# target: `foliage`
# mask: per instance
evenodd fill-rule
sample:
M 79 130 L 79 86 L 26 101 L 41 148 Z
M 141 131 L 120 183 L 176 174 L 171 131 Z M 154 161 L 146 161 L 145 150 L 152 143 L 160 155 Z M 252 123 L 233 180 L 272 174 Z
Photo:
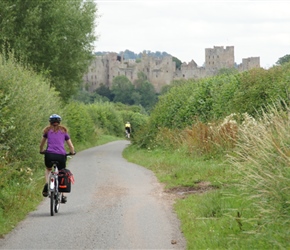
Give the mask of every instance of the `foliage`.
M 1 109 L 1 119 L 6 122 L 2 123 L 3 128 L 1 132 L 1 137 L 6 139 L 0 147 L 7 152 L 2 152 L 1 158 L 9 162 L 16 160 L 20 160 L 29 164 L 35 161 L 34 157 L 37 152 L 38 148 L 34 147 L 39 143 L 41 136 L 41 129 L 39 134 L 35 133 L 35 128 L 41 128 L 47 125 L 49 114 L 61 112 L 61 101 L 54 89 L 50 88 L 49 83 L 42 77 L 36 74 L 32 71 L 26 68 L 20 66 L 13 61 L 13 56 L 11 55 L 9 60 L 5 60 L 0 54 L 0 59 L 3 63 L 0 66 L 0 83 L 1 81 L 0 92 L 3 97 Z
M 113 96 L 113 101 L 117 103 L 118 102 L 129 105 L 141 105 L 145 110 L 149 111 L 154 106 L 157 101 L 157 97 L 153 86 L 147 79 L 145 74 L 139 71 L 138 75 L 138 79 L 132 84 L 129 79 L 125 76 L 119 76 L 114 78 L 113 81 L 112 90 L 110 91 L 109 89 L 102 85 L 96 90 L 103 95 L 108 96 Z
M 116 103 L 114 103 L 114 108 L 119 111 L 124 111 L 128 112 L 131 111 L 137 113 L 143 114 L 144 115 L 148 115 L 148 114 L 144 108 L 140 105 L 126 105 L 122 103 L 118 102 Z
M 94 91 L 98 94 L 102 96 L 107 98 L 109 101 L 113 101 L 114 97 L 114 94 L 113 96 L 112 92 L 109 87 L 104 85 L 105 84 L 102 84 Z
M 66 105 L 65 110 L 64 120 L 69 128 L 69 132 L 73 142 L 78 143 L 82 143 L 86 141 L 94 140 L 95 136 L 95 127 L 93 121 L 88 112 L 86 105 L 82 103 L 75 102 L 71 102 Z
M 15 51 L 15 56 L 19 61 L 24 59 L 26 63 L 30 65 L 38 72 L 45 72 L 47 76 L 51 79 L 51 84 L 61 93 L 61 97 L 66 100 L 76 92 L 81 84 L 83 75 L 86 71 L 92 57 L 92 44 L 95 39 L 94 31 L 96 8 L 94 1 L 87 1 L 77 0 L 73 1 L 67 0 L 52 0 L 48 1 L 36 0 L 8 0 L 0 2 L 0 45 L 5 47 L 6 51 L 11 50 Z
M 238 72 L 239 71 L 235 68 L 221 68 L 220 70 L 219 68 L 218 75 L 222 75 L 227 74 L 225 75 L 237 74 Z
M 16 222 L 24 218 L 28 212 L 34 209 L 41 199 L 34 191 L 39 190 L 42 183 L 39 173 L 43 176 L 43 157 L 39 153 L 39 145 L 42 133 L 42 129 L 47 125 L 48 121 L 49 115 L 53 113 L 62 113 L 61 101 L 57 93 L 42 76 L 36 74 L 30 69 L 19 65 L 13 60 L 13 56 L 11 53 L 8 60 L 0 54 L 0 95 L 1 99 L 0 104 L 0 120 L 1 124 L 0 137 L 0 222 L 0 234 L 12 229 Z
M 134 90 L 134 86 L 126 76 L 118 76 L 113 79 L 112 88 L 112 92 L 114 95 L 114 102 L 121 102 L 125 104 L 133 104 L 132 95 Z
M 148 81 L 145 74 L 139 71 L 138 75 L 138 79 L 132 84 L 129 79 L 125 76 L 119 76 L 114 78 L 113 82 L 112 89 L 102 84 L 94 91 L 99 95 L 95 100 L 103 100 L 103 101 L 107 100 L 112 101 L 116 103 L 122 103 L 128 105 L 142 106 L 145 110 L 150 111 L 157 101 L 157 96 L 155 92 L 154 86 Z
M 279 60 L 275 63 L 278 65 L 282 65 L 286 63 L 289 63 L 290 61 L 290 54 L 286 54 L 286 55 L 278 59 Z
M 176 64 L 176 69 L 179 69 L 180 71 L 182 63 L 178 58 L 174 57 L 172 57 L 172 59 Z
M 234 96 L 233 95 L 232 103 L 233 107 L 231 112 L 240 113 L 244 113 L 246 112 L 254 116 L 258 113 L 256 111 L 261 109 L 265 107 L 269 103 L 274 102 L 280 98 L 286 99 L 286 91 L 289 87 L 285 80 L 283 71 L 285 71 L 285 68 L 279 67 L 274 67 L 268 70 L 262 69 L 255 69 L 241 73 L 238 80 L 238 87 Z
M 87 110 L 94 123 L 96 127 L 100 128 L 105 132 L 103 133 L 108 134 L 118 136 L 122 136 L 123 128 L 123 123 L 120 112 L 116 110 L 113 103 L 105 102 L 103 103 L 96 103 L 88 105 L 87 106 Z
M 140 135 L 141 139 L 135 141 L 143 142 L 141 146 L 148 147 L 154 140 L 161 128 L 178 129 L 183 129 L 187 127 L 200 122 L 205 123 L 221 119 L 232 114 L 236 114 L 240 115 L 247 112 L 249 115 L 258 116 L 260 110 L 268 104 L 276 101 L 280 99 L 289 101 L 289 91 L 290 63 L 274 67 L 268 70 L 260 69 L 255 69 L 237 74 L 223 74 L 213 77 L 197 80 L 178 81 L 174 82 L 167 92 L 159 96 L 159 101 L 151 112 L 148 128 L 151 132 L 143 131 Z M 151 136 L 145 139 L 144 136 Z
M 212 106 L 212 98 L 210 89 L 212 82 L 209 80 L 205 80 L 202 82 L 197 82 L 193 80 L 189 80 L 187 84 L 177 85 L 173 87 L 169 90 L 167 94 L 160 96 L 159 100 L 157 104 L 153 110 L 150 117 L 150 123 L 153 128 L 163 127 L 174 128 L 182 128 L 193 123 L 196 118 L 206 121 L 209 117 Z
M 81 90 L 75 95 L 74 95 L 72 99 L 77 101 L 82 102 L 86 104 L 88 104 L 96 102 L 104 102 L 109 101 L 107 97 L 103 96 L 100 95 L 95 92 L 93 93 L 90 92 L 85 90 Z
M 134 83 L 135 89 L 135 93 L 138 93 L 140 97 L 140 99 L 139 103 L 133 102 L 136 104 L 140 104 L 147 110 L 149 110 L 156 104 L 157 100 L 157 99 L 154 87 L 147 79 L 145 74 L 143 72 L 139 72 L 138 74 L 138 78 Z

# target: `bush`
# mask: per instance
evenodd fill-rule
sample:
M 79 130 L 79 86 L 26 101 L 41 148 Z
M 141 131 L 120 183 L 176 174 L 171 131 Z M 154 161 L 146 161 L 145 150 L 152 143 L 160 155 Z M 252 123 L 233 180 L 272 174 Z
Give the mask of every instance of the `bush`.
M 95 126 L 102 129 L 105 133 L 112 135 L 118 136 L 122 136 L 123 128 L 123 122 L 120 113 L 114 108 L 114 104 L 107 102 L 103 103 L 96 103 L 88 105 L 87 108 L 89 114 Z
M 41 76 L 37 75 L 31 70 L 17 64 L 11 59 L 7 61 L 0 54 L 0 59 L 3 63 L 0 66 L 0 83 L 0 93 L 3 98 L 1 102 L 1 120 L 3 121 L 1 134 L 2 140 L 1 145 L 2 153 L 1 158 L 9 162 L 20 160 L 26 162 L 33 168 L 37 165 L 36 163 L 37 157 L 35 157 L 39 150 L 38 145 L 41 138 L 41 131 L 42 129 L 48 121 L 49 114 L 60 112 L 61 102 L 56 92 L 50 88 L 49 83 Z M 35 133 L 35 131 L 39 131 L 39 133 Z
M 64 123 L 67 124 L 67 125 L 69 129 L 69 133 L 72 139 L 73 143 L 77 144 L 78 143 L 83 143 L 89 141 L 91 141 L 95 139 L 95 126 L 91 117 L 89 114 L 87 107 L 85 104 L 77 102 L 70 102 L 65 108 Z

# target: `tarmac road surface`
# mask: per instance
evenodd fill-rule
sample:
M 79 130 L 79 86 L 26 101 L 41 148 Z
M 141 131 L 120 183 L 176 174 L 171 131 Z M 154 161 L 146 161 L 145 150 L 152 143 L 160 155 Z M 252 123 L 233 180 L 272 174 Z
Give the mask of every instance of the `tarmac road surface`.
M 113 142 L 77 153 L 68 163 L 68 167 L 74 175 L 75 183 L 72 187 L 72 192 L 68 194 L 68 200 L 67 204 L 61 204 L 59 212 L 53 216 L 50 216 L 49 199 L 45 198 L 35 211 L 31 212 L 12 232 L 0 240 L 0 249 L 186 249 L 186 244 L 179 227 L 179 222 L 172 208 L 173 201 L 163 190 L 162 186 L 151 171 L 138 165 L 127 162 L 122 156 L 123 149 L 130 143 L 125 140 Z

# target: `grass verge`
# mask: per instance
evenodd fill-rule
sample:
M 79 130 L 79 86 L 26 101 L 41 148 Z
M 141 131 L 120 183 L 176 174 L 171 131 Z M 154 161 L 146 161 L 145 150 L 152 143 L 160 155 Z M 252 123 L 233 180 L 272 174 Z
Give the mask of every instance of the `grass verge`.
M 189 157 L 181 152 L 168 152 L 158 149 L 152 150 L 138 149 L 133 145 L 124 149 L 123 156 L 129 161 L 141 165 L 153 171 L 161 183 L 165 184 L 166 192 L 172 192 L 176 194 L 176 198 L 174 208 L 181 223 L 181 229 L 187 241 L 187 249 L 266 249 L 288 249 L 289 235 L 288 224 L 280 219 L 274 225 L 267 225 L 258 213 L 256 208 L 250 199 L 242 193 L 239 187 L 240 178 L 229 163 L 220 159 L 206 159 Z M 201 183 L 206 184 L 204 188 L 199 188 Z

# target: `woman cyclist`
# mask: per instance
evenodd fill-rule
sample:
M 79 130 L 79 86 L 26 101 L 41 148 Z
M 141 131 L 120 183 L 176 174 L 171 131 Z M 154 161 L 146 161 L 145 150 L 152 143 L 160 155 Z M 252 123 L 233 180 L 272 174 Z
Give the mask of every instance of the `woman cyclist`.
M 40 153 L 45 153 L 44 160 L 46 168 L 45 175 L 46 184 L 44 186 L 42 193 L 44 197 L 48 197 L 48 181 L 49 175 L 52 169 L 52 165 L 51 161 L 58 161 L 58 169 L 60 170 L 66 168 L 66 158 L 65 141 L 69 148 L 71 154 L 75 154 L 74 147 L 67 130 L 65 126 L 60 125 L 61 118 L 58 114 L 54 114 L 49 117 L 49 123 L 51 124 L 44 128 L 43 132 L 43 136 L 40 145 Z M 66 197 L 62 195 L 61 203 L 66 203 L 67 199 Z M 47 143 L 46 149 L 44 151 L 44 145 Z

